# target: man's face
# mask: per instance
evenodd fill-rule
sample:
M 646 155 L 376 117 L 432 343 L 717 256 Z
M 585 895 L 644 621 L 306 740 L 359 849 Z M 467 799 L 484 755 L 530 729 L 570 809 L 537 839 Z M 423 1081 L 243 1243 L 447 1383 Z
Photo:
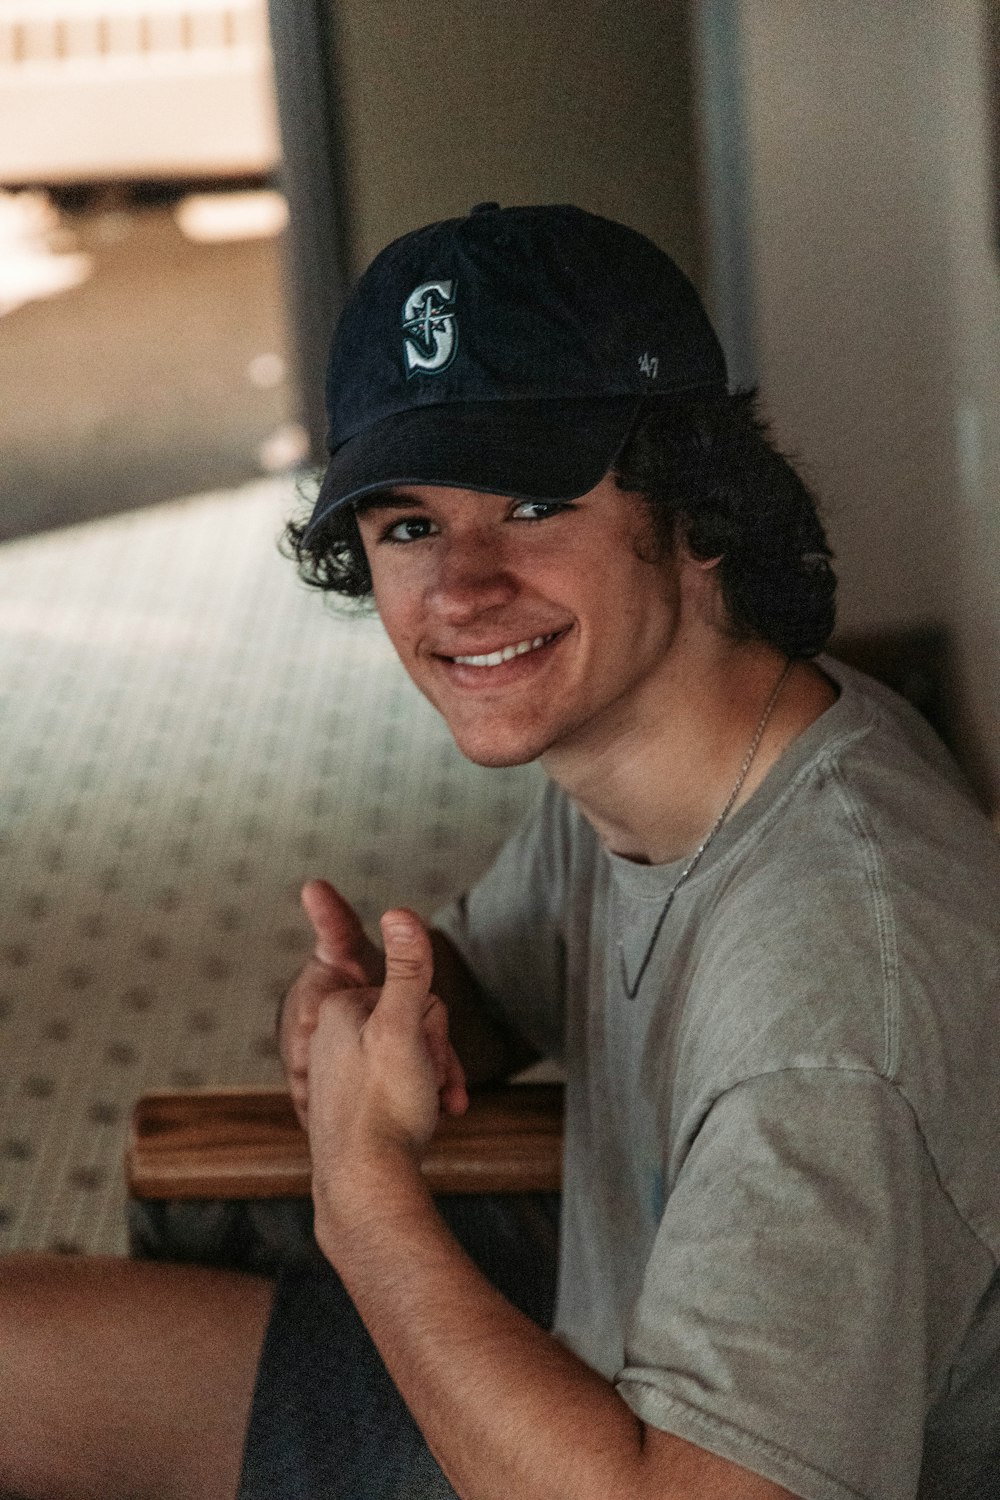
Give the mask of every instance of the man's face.
M 680 628 L 681 565 L 672 558 L 651 560 L 648 508 L 638 495 L 623 493 L 610 475 L 588 494 L 573 502 L 524 501 L 444 487 L 403 486 L 362 506 L 358 516 L 380 617 L 403 663 L 418 687 L 444 716 L 461 751 L 473 761 L 490 766 L 517 765 L 543 755 L 598 747 L 627 733 L 649 712 Z

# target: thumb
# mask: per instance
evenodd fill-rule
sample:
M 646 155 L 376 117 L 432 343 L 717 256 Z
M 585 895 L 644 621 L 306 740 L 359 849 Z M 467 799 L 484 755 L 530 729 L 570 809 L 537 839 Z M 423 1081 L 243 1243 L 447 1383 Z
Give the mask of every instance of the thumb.
M 433 955 L 429 936 L 423 923 L 414 912 L 404 909 L 394 909 L 385 913 L 380 922 L 385 952 L 385 976 L 379 1007 L 385 1017 L 418 1026 L 427 1010 L 433 970 Z
M 316 879 L 306 883 L 301 892 L 302 905 L 314 930 L 316 941 L 314 952 L 316 958 L 324 964 L 353 972 L 361 983 L 370 983 L 370 978 L 365 965 L 375 953 L 353 908 L 328 881 Z

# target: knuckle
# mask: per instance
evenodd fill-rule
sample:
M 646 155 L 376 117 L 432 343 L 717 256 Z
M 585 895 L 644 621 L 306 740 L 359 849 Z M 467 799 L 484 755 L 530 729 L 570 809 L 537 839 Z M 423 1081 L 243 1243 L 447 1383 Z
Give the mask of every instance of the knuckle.
M 428 964 L 425 956 L 419 952 L 412 953 L 396 953 L 387 960 L 387 974 L 403 978 L 421 977 L 427 972 Z

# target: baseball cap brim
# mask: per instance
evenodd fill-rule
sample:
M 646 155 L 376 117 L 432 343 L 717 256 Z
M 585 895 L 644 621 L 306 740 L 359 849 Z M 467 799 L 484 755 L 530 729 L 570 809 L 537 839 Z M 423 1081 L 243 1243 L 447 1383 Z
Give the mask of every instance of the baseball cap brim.
M 525 499 L 570 500 L 588 492 L 612 469 L 645 403 L 640 395 L 596 399 L 487 401 L 433 405 L 410 409 L 385 419 L 344 442 L 331 456 L 306 533 L 307 540 L 334 511 L 375 491 L 411 484 L 442 485 Z

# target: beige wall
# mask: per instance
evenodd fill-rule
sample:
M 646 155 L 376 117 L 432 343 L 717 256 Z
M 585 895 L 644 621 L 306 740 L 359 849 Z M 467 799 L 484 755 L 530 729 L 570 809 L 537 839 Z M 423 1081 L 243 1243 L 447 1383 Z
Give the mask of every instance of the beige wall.
M 806 460 L 826 505 L 842 572 L 842 621 L 850 629 L 937 619 L 952 586 L 955 465 L 949 394 L 950 332 L 944 312 L 951 273 L 934 138 L 932 60 L 922 54 L 909 0 L 776 3 L 772 0 L 746 0 L 743 7 L 752 190 L 752 225 L 757 345 L 761 382 L 782 435 Z
M 798 1 L 742 0 L 740 11 L 746 82 L 756 347 L 761 384 L 781 437 L 801 455 L 824 500 L 841 573 L 841 623 L 849 630 L 942 621 L 954 632 L 965 715 L 964 752 L 995 801 L 1000 799 L 1000 527 L 997 498 L 1000 475 L 1000 295 L 989 195 L 982 9 L 977 0 L 882 0 Z
M 1000 820 L 1000 160 L 994 160 L 989 128 L 991 104 L 986 67 L 987 45 L 983 9 L 975 0 L 956 0 L 935 20 L 933 45 L 940 62 L 938 99 L 941 115 L 941 149 L 947 189 L 945 217 L 949 232 L 952 267 L 953 392 L 958 462 L 958 503 L 956 509 L 956 587 L 945 611 L 955 627 L 970 735 Z
M 421 223 L 466 212 L 474 201 L 495 199 L 505 204 L 567 200 L 630 223 L 669 249 L 693 276 L 700 273 L 685 3 L 643 0 L 612 4 L 604 0 L 492 0 L 339 0 L 333 11 L 346 139 L 355 273 L 390 239 Z

